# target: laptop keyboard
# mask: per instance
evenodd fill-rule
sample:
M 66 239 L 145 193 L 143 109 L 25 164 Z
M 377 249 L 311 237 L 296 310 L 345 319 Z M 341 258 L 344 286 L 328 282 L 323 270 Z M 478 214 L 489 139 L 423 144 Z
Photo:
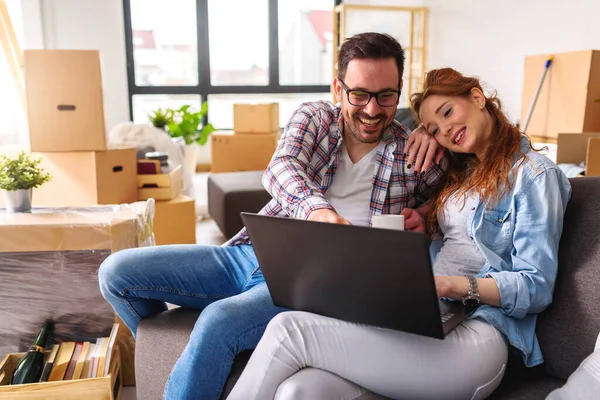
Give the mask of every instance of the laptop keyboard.
M 441 318 L 442 324 L 446 323 L 449 320 L 456 314 L 448 312 L 444 312 L 440 314 Z

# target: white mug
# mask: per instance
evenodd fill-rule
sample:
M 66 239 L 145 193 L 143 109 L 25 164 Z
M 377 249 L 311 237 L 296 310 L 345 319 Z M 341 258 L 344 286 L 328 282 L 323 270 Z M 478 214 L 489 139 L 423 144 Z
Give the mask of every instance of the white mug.
M 372 218 L 372 227 L 375 228 L 385 229 L 400 230 L 404 230 L 404 215 L 388 214 L 382 214 L 380 215 L 374 215 Z

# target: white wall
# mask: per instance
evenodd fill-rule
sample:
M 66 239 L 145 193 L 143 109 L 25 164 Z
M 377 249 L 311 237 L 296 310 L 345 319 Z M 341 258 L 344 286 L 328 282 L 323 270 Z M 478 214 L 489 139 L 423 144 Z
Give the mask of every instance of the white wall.
M 106 126 L 108 131 L 118 123 L 129 120 L 129 110 L 127 81 L 124 25 L 122 0 L 23 0 L 23 7 L 25 48 L 100 50 L 102 59 L 103 89 Z
M 427 68 L 449 66 L 468 74 L 477 75 L 492 88 L 497 90 L 506 110 L 513 121 L 520 119 L 521 101 L 525 55 L 546 54 L 586 49 L 600 49 L 600 0 L 504 0 L 500 1 L 484 0 L 424 0 L 430 11 L 429 26 L 429 47 Z

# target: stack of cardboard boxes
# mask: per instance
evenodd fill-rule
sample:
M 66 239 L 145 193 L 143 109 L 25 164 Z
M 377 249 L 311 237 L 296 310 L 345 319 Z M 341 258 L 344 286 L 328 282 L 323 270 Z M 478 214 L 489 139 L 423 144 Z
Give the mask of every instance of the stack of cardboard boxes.
M 280 136 L 279 121 L 279 106 L 276 102 L 266 104 L 234 104 L 233 113 L 234 118 L 233 131 L 220 131 L 212 134 L 212 160 L 211 169 L 212 173 L 227 172 L 265 170 L 269 163 L 275 150 Z
M 155 160 L 138 160 L 137 190 L 140 201 L 151 198 L 156 199 L 156 210 L 153 229 L 157 244 L 196 244 L 196 233 L 195 200 L 181 193 L 183 186 L 183 169 L 180 165 L 172 168 L 167 173 L 163 173 L 159 161 Z
M 600 176 L 600 51 L 588 50 L 554 54 L 526 131 L 537 142 L 557 143 L 557 163 L 586 164 L 586 176 Z M 540 81 L 548 55 L 526 56 L 521 116 L 521 121 L 524 122 Z
M 34 156 L 42 158 L 41 167 L 52 175 L 52 180 L 33 191 L 33 206 L 38 207 L 82 207 L 103 204 L 116 204 L 131 203 L 152 197 L 156 199 L 156 213 L 154 221 L 154 230 L 157 244 L 195 243 L 195 209 L 194 200 L 180 194 L 183 182 L 180 166 L 170 174 L 151 175 L 138 175 L 136 148 L 108 148 L 104 115 L 100 55 L 96 50 L 25 50 L 24 55 L 25 77 L 31 150 Z
M 132 148 L 109 150 L 106 141 L 99 51 L 33 50 L 26 50 L 24 55 L 26 90 L 31 150 L 34 155 L 43 159 L 41 166 L 53 176 L 51 181 L 34 190 L 33 197 L 33 206 L 87 206 L 97 204 L 111 204 L 130 203 L 137 200 L 136 176 L 136 150 Z

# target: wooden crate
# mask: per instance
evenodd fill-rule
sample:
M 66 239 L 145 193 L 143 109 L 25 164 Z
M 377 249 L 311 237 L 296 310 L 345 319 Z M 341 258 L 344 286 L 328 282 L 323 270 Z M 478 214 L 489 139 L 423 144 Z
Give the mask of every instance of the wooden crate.
M 19 362 L 25 353 L 13 353 L 6 355 L 0 364 L 0 399 L 6 400 L 120 400 L 122 389 L 121 358 L 119 347 L 114 346 L 108 375 L 104 377 L 50 382 L 45 382 L 17 385 L 8 385 L 13 372 Z
M 177 166 L 168 174 L 153 174 L 137 175 L 138 191 L 138 200 L 145 200 L 153 197 L 156 200 L 169 200 L 175 198 L 180 193 L 183 188 L 183 171 L 181 166 Z

